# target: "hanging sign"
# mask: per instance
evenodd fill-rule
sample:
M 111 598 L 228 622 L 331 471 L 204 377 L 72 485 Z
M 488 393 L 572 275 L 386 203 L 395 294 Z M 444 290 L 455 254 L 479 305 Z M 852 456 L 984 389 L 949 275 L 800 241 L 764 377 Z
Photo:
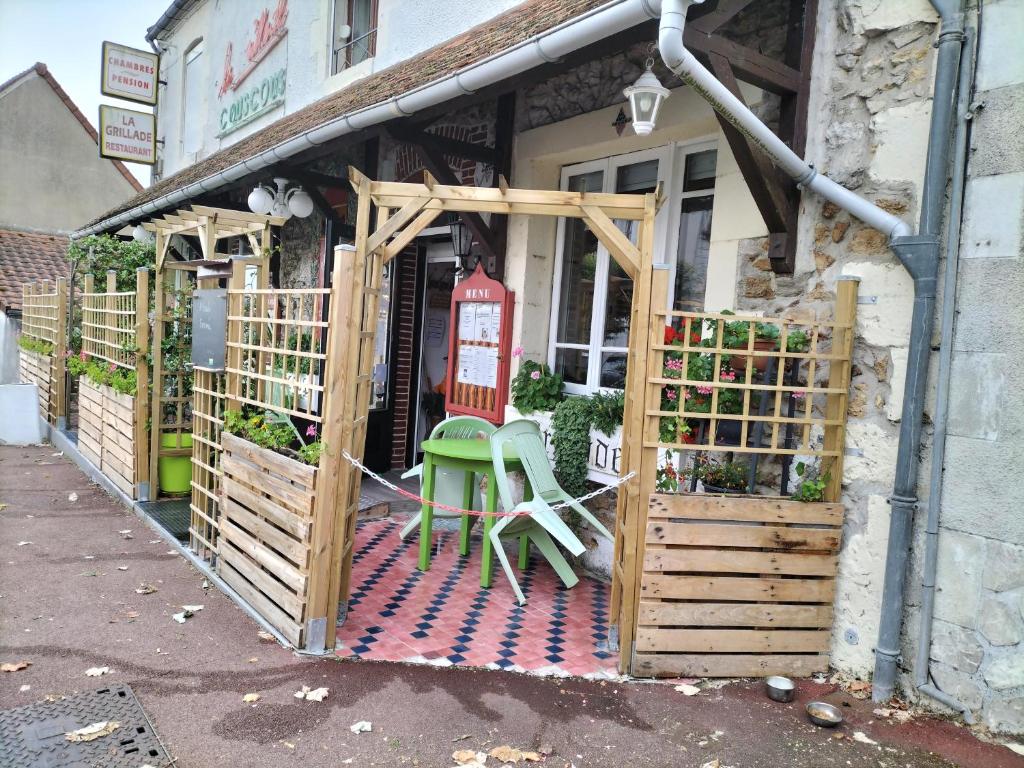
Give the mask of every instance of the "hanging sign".
M 157 104 L 159 64 L 159 56 L 154 53 L 121 45 L 105 40 L 102 45 L 101 93 L 105 95 L 149 105 Z
M 156 135 L 154 114 L 142 112 L 102 104 L 99 108 L 99 153 L 101 157 L 152 165 L 156 162 Z
M 496 424 L 502 424 L 508 393 L 510 366 L 510 349 L 514 292 L 509 291 L 499 282 L 488 277 L 479 263 L 472 275 L 455 287 L 452 294 L 448 364 L 446 383 L 446 412 L 478 416 Z

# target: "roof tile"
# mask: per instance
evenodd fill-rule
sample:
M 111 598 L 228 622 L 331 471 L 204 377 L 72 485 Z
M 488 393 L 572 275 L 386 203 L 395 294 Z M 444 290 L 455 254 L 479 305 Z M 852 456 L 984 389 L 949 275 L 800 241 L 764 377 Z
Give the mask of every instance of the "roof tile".
M 66 253 L 69 241 L 67 236 L 33 233 L 21 231 L 0 229 L 0 311 L 11 309 L 20 310 L 22 302 L 22 288 L 25 283 L 44 280 L 54 281 L 57 277 L 67 274 L 68 268 Z

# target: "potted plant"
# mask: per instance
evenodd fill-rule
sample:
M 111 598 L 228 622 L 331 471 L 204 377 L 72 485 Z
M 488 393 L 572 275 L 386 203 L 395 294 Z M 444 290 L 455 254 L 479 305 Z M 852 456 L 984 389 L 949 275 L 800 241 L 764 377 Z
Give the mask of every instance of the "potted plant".
M 749 468 L 746 463 L 729 461 L 714 461 L 708 457 L 696 462 L 695 473 L 702 483 L 706 493 L 744 493 L 747 489 Z
M 563 381 L 561 376 L 551 372 L 548 366 L 529 360 L 524 360 L 511 384 L 512 405 L 523 415 L 537 411 L 552 411 L 563 399 Z
M 723 331 L 723 348 L 748 350 L 751 348 L 750 339 L 750 321 L 733 321 L 724 324 Z M 752 347 L 754 351 L 777 351 L 779 347 L 780 330 L 775 324 L 757 322 L 754 325 L 754 338 Z M 739 372 L 745 371 L 751 359 L 756 372 L 763 373 L 767 368 L 770 357 L 761 355 L 733 354 L 728 358 L 727 363 L 732 370 Z

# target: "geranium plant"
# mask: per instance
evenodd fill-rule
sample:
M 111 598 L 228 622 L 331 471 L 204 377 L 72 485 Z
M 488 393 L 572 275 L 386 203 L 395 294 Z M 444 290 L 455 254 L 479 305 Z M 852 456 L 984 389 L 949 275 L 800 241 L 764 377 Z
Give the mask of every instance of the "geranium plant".
M 530 360 L 524 360 L 512 382 L 511 389 L 512 402 L 515 408 L 524 414 L 536 411 L 551 411 L 563 400 L 563 380 L 560 375 L 552 373 L 547 366 Z

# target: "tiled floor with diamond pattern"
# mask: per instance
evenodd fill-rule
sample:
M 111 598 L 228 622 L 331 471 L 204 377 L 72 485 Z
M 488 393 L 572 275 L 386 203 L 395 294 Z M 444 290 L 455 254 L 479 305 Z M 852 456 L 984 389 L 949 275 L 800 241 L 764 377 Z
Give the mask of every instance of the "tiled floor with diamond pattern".
M 429 572 L 416 570 L 419 540 L 415 533 L 403 542 L 397 535 L 406 518 L 364 521 L 358 528 L 352 578 L 352 594 L 345 623 L 337 629 L 338 655 L 365 659 L 485 667 L 540 674 L 604 677 L 616 675 L 616 655 L 606 651 L 609 585 L 581 575 L 578 585 L 566 590 L 549 565 L 535 553 L 527 570 L 517 574 L 528 603 L 519 607 L 510 584 L 496 562 L 490 590 L 479 586 L 481 539 L 474 536 L 469 557 L 459 557 L 457 532 L 434 531 L 435 548 Z

